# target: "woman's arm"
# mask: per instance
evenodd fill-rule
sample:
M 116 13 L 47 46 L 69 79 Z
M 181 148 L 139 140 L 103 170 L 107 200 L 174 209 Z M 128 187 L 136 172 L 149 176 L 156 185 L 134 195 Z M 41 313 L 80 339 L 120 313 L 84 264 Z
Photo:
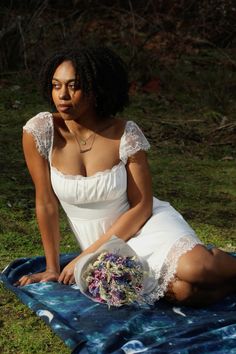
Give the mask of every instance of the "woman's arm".
M 36 208 L 36 214 L 45 254 L 46 260 L 46 272 L 35 274 L 36 275 L 22 277 L 19 281 L 19 285 L 25 285 L 34 282 L 49 280 L 57 280 L 60 273 L 59 256 L 59 248 L 60 238 L 59 225 L 58 206 L 58 202 L 51 185 L 48 164 L 47 160 L 40 155 L 37 149 L 32 135 L 24 131 L 23 136 L 23 147 L 26 163 L 35 186 Z
M 149 219 L 152 214 L 153 201 L 152 190 L 152 184 L 151 177 L 146 155 L 145 151 L 140 151 L 136 153 L 136 154 L 129 158 L 126 166 L 127 170 L 127 195 L 130 207 L 128 211 L 121 215 L 108 231 L 105 235 L 111 236 L 115 235 L 127 241 L 135 234 L 136 234 L 145 223 Z
M 104 234 L 95 242 L 85 250 L 83 251 L 81 255 L 76 258 L 65 267 L 59 277 L 59 281 L 64 282 L 65 284 L 74 282 L 74 267 L 79 258 L 88 253 L 95 252 L 98 248 L 109 240 L 113 234 L 127 241 L 135 234 L 136 234 L 152 214 L 152 205 L 153 201 L 152 194 L 152 182 L 146 155 L 145 151 L 139 151 L 129 159 L 126 166 L 127 168 L 127 187 L 128 199 L 130 206 L 129 210 L 120 216 L 106 233 Z

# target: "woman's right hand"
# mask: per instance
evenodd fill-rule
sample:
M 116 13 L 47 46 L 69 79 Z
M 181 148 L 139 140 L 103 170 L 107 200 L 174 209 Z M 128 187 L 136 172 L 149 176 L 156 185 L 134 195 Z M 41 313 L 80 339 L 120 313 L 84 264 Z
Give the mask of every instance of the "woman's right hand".
M 58 281 L 58 280 L 60 273 L 56 271 L 50 270 L 46 270 L 46 271 L 39 273 L 25 275 L 18 280 L 14 285 L 17 286 L 24 286 L 29 284 L 41 282 L 45 282 L 54 281 L 54 282 Z

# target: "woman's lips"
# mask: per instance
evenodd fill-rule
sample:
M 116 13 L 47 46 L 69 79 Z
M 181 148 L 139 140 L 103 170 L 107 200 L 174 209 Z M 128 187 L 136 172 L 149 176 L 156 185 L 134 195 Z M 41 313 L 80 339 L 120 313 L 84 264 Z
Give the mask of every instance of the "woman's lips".
M 61 104 L 58 105 L 58 110 L 62 112 L 66 112 L 70 110 L 72 107 L 71 105 Z

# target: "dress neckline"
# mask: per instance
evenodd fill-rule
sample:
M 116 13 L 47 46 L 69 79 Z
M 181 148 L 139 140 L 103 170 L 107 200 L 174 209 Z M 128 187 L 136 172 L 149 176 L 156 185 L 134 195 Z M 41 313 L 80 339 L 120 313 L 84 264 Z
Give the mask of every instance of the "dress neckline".
M 64 173 L 51 164 L 51 160 L 53 147 L 54 139 L 54 125 L 53 114 L 49 111 L 49 115 L 51 122 L 52 129 L 51 144 L 49 152 L 49 163 L 51 171 L 55 172 L 58 175 L 66 179 L 74 179 L 72 180 L 81 179 L 88 179 L 96 177 L 103 176 L 107 174 L 112 173 L 118 169 L 122 166 L 124 167 L 125 165 L 123 161 L 121 160 L 111 168 L 110 169 L 106 169 L 102 171 L 98 171 L 93 174 L 89 176 L 86 176 L 78 174 L 73 175 Z M 125 134 L 127 126 L 128 121 L 126 121 L 123 134 L 122 135 L 120 139 L 120 144 Z
M 89 176 L 85 176 L 78 174 L 79 175 L 74 175 L 66 174 L 62 172 L 55 167 L 51 165 L 51 171 L 61 177 L 65 179 L 79 180 L 86 179 L 91 179 L 107 175 L 115 172 L 119 169 L 125 166 L 122 160 L 119 163 L 115 165 L 110 169 L 106 169 L 102 171 L 98 171 L 93 174 Z

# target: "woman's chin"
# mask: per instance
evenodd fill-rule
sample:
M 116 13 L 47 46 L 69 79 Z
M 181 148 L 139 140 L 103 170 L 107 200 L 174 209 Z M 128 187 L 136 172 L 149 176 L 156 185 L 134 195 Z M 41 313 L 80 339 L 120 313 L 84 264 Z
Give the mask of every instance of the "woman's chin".
M 57 113 L 61 116 L 61 118 L 64 120 L 74 120 L 76 117 L 72 114 L 68 112 L 63 112 L 60 110 L 59 109 Z

